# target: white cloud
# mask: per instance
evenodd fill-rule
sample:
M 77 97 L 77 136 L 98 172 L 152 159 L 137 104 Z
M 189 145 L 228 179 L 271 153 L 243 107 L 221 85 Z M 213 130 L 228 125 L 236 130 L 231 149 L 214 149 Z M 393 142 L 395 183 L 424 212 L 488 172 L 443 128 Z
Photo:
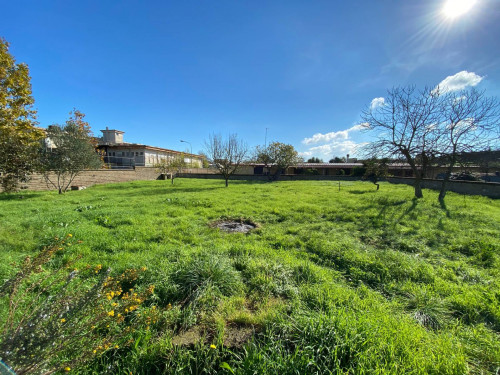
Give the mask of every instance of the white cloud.
M 355 125 L 348 129 L 335 132 L 325 133 L 327 134 L 318 133 L 309 138 L 305 138 L 302 142 L 303 144 L 312 146 L 305 151 L 299 153 L 302 157 L 307 158 L 314 156 L 320 157 L 326 160 L 328 160 L 334 156 L 345 156 L 346 154 L 355 155 L 357 149 L 366 143 L 358 143 L 350 137 L 352 132 L 360 131 L 368 127 L 368 123 L 361 123 Z M 326 143 L 321 145 L 313 146 L 320 143 Z
M 305 138 L 301 143 L 308 145 L 315 144 L 323 142 L 330 142 L 334 141 L 347 140 L 349 137 L 349 133 L 353 131 L 358 131 L 366 128 L 366 124 L 357 124 L 348 129 L 335 132 L 330 132 L 325 134 L 319 133 L 315 134 L 309 138 Z
M 334 142 L 327 144 L 310 148 L 308 151 L 315 155 L 321 155 L 327 158 L 330 158 L 335 155 L 342 156 L 348 154 L 353 155 L 360 144 L 357 143 L 351 140 L 348 140 L 340 142 Z
M 297 153 L 299 154 L 299 156 L 306 158 L 311 157 L 313 154 L 314 153 L 310 151 L 304 151 L 306 152 L 301 152 Z
M 379 98 L 374 98 L 371 102 L 370 108 L 372 109 L 372 110 L 376 108 L 384 105 L 385 104 L 385 100 L 384 97 L 377 97 Z
M 442 93 L 461 90 L 467 87 L 471 86 L 475 86 L 483 80 L 485 76 L 481 77 L 473 72 L 462 71 L 454 75 L 446 77 L 443 81 L 442 80 L 434 90 L 435 92 L 439 87 L 439 91 Z

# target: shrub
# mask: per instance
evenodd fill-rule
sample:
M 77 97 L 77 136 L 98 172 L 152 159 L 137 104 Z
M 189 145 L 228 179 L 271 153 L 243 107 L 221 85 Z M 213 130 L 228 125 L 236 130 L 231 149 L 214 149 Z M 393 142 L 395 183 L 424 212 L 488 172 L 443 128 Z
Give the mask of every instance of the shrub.
M 138 320 L 135 312 L 153 291 L 153 285 L 141 291 L 136 291 L 132 288 L 124 292 L 122 285 L 133 285 L 140 276 L 140 270 L 128 269 L 116 278 L 110 276 L 110 270 L 103 270 L 101 265 L 85 267 L 82 271 L 72 268 L 72 262 L 59 265 L 53 259 L 57 252 L 62 251 L 65 243 L 70 245 L 71 234 L 67 237 L 44 249 L 33 258 L 27 257 L 20 267 L 19 271 L 0 288 L 0 297 L 8 298 L 8 311 L 0 335 L 0 358 L 15 370 L 17 374 L 33 374 L 50 373 L 60 370 L 68 370 L 78 367 L 109 350 L 114 350 L 129 343 L 131 333 L 143 323 L 150 323 L 151 319 L 146 312 Z

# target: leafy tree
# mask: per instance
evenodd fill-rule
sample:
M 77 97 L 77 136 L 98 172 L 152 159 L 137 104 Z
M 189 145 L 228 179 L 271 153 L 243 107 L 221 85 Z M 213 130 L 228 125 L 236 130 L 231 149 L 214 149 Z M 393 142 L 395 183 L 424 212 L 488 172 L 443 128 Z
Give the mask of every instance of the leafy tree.
M 158 163 L 153 166 L 161 173 L 165 175 L 171 175 L 171 183 L 174 184 L 174 179 L 177 173 L 181 173 L 182 169 L 186 167 L 185 157 L 183 153 L 179 154 L 174 155 L 176 156 L 171 156 L 166 159 L 163 159 Z
M 236 134 L 231 134 L 224 140 L 221 135 L 211 134 L 205 144 L 206 153 L 210 162 L 214 165 L 225 180 L 225 185 L 227 188 L 229 178 L 237 171 L 244 159 L 248 151 L 246 144 L 243 141 L 239 140 Z
M 307 163 L 323 163 L 323 160 L 319 158 L 315 157 L 313 157 L 309 159 L 308 158 Z
M 66 192 L 70 185 L 77 175 L 86 169 L 99 169 L 102 165 L 102 161 L 100 156 L 95 149 L 95 142 L 91 132 L 89 124 L 83 120 L 86 115 L 74 109 L 65 125 L 52 125 L 48 127 L 47 132 L 48 140 L 42 145 L 40 158 L 41 160 L 42 171 L 47 182 L 54 186 L 61 193 Z
M 365 174 L 364 172 L 363 178 L 370 181 L 377 186 L 377 190 L 379 190 L 379 186 L 378 182 L 383 178 L 387 177 L 388 171 L 388 159 L 386 158 L 380 160 L 373 158 L 364 162 Z
M 377 133 L 377 140 L 369 144 L 365 149 L 366 153 L 372 157 L 377 156 L 387 157 L 402 156 L 411 168 L 415 179 L 414 184 L 415 196 L 419 198 L 423 197 L 421 186 L 421 181 L 425 173 L 430 156 L 436 149 L 440 134 L 435 130 L 439 123 L 442 106 L 442 101 L 439 90 L 427 88 L 419 91 L 413 86 L 407 87 L 398 87 L 388 90 L 384 104 L 375 108 L 371 106 L 363 111 L 362 118 L 368 129 Z
M 16 64 L 14 57 L 8 53 L 9 45 L 4 39 L 0 38 L 0 171 L 4 174 L 2 184 L 4 191 L 13 191 L 17 189 L 19 181 L 28 181 L 30 174 L 36 169 L 36 155 L 40 140 L 43 136 L 43 131 L 35 127 L 36 112 L 33 108 L 34 98 L 33 100 L 28 66 L 22 63 Z
M 274 165 L 277 169 L 274 177 L 275 179 L 279 178 L 280 174 L 289 167 L 303 161 L 298 155 L 298 153 L 292 145 L 282 143 L 278 142 L 274 142 L 263 148 L 258 148 L 257 157 L 257 161 L 265 164 L 269 168 Z
M 336 157 L 333 158 L 329 160 L 329 163 L 345 163 L 346 161 L 345 157 L 343 157 L 341 158 L 336 156 Z
M 257 146 L 255 149 L 255 154 L 253 159 L 258 163 L 262 163 L 267 170 L 267 174 L 270 174 L 271 167 L 273 163 L 272 155 L 270 153 L 269 146 L 266 147 L 262 146 Z

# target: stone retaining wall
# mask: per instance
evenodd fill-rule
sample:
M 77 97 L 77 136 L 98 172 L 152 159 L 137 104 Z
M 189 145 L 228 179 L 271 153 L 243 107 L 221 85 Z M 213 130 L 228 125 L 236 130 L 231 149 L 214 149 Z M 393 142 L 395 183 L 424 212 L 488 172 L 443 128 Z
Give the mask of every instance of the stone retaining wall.
M 127 170 L 101 169 L 103 170 L 90 170 L 84 171 L 75 178 L 71 185 L 75 185 L 88 187 L 97 184 L 102 184 L 140 180 L 155 180 L 161 175 L 153 167 L 136 167 L 135 169 Z M 34 174 L 29 182 L 20 184 L 21 189 L 34 190 L 56 190 L 55 187 L 47 183 L 43 175 L 38 174 Z

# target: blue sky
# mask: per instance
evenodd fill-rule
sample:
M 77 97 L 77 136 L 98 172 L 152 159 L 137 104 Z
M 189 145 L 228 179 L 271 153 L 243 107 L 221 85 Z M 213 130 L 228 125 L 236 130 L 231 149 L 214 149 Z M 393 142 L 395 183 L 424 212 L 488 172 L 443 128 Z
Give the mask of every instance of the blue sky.
M 362 108 L 380 103 L 387 89 L 397 85 L 435 86 L 449 77 L 445 83 L 451 87 L 475 86 L 493 96 L 500 96 L 500 0 L 477 0 L 469 12 L 451 20 L 442 13 L 446 0 L 286 1 L 36 1 L 1 1 L 2 21 L 0 33 L 11 45 L 10 51 L 18 61 L 29 64 L 40 126 L 64 122 L 73 107 L 85 113 L 96 136 L 105 126 L 125 131 L 125 141 L 183 150 L 187 147 L 179 139 L 191 142 L 193 151 L 198 153 L 210 133 L 236 133 L 251 146 L 264 143 L 267 127 L 267 140 L 293 144 L 305 157 L 316 156 L 327 160 L 336 155 L 353 154 L 356 145 L 370 139 L 356 127 Z

